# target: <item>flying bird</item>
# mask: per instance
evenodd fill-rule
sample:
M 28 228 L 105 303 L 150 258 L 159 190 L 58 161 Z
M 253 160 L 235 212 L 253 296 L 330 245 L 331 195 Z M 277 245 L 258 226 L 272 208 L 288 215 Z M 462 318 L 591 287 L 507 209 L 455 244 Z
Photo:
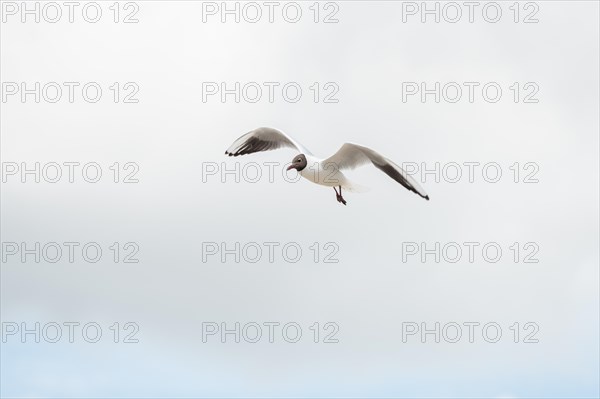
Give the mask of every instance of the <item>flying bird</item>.
M 286 134 L 276 129 L 267 127 L 262 127 L 251 131 L 238 138 L 224 153 L 230 156 L 237 156 L 287 147 L 297 150 L 299 154 L 294 157 L 287 170 L 296 169 L 302 177 L 314 183 L 325 186 L 332 187 L 336 193 L 336 200 L 346 206 L 347 202 L 342 195 L 342 188 L 349 191 L 362 191 L 362 187 L 350 182 L 344 174 L 342 170 L 351 170 L 367 164 L 372 164 L 409 190 L 428 200 L 429 196 L 425 192 L 413 178 L 397 165 L 372 149 L 352 143 L 345 143 L 335 154 L 325 159 L 319 159 L 299 143 Z

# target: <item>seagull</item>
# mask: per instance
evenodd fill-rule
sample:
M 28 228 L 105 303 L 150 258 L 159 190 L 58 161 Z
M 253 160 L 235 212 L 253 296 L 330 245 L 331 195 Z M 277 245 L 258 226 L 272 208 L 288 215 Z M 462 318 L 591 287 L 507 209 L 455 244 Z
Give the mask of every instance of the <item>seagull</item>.
M 260 127 L 241 136 L 225 151 L 226 155 L 234 157 L 258 152 L 275 150 L 284 147 L 292 148 L 300 152 L 293 159 L 287 170 L 295 169 L 303 178 L 320 185 L 331 187 L 335 190 L 336 200 L 345 206 L 347 202 L 342 195 L 342 188 L 348 191 L 353 191 L 357 192 L 364 191 L 364 188 L 349 181 L 342 171 L 355 169 L 366 164 L 372 164 L 409 190 L 429 201 L 429 197 L 416 181 L 400 167 L 374 150 L 357 144 L 349 143 L 344 143 L 337 152 L 328 158 L 324 159 L 317 158 L 303 146 L 288 135 L 276 129 L 268 127 Z

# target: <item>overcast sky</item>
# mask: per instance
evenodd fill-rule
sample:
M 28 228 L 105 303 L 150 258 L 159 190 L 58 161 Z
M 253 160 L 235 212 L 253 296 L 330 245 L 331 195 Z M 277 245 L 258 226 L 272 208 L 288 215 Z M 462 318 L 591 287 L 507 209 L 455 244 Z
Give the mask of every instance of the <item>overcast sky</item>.
M 391 2 L 277 3 L 270 23 L 268 6 L 258 2 L 262 17 L 254 23 L 256 7 L 239 3 L 240 21 L 222 11 L 220 3 L 146 1 L 120 5 L 117 16 L 111 2 L 99 3 L 102 13 L 96 24 L 93 6 L 75 8 L 70 24 L 66 5 L 58 22 L 49 24 L 56 10 L 40 6 L 40 22 L 4 1 L 1 34 L 1 157 L 3 161 L 1 307 L 6 342 L 2 344 L 2 396 L 19 397 L 275 396 L 484 397 L 598 397 L 598 388 L 598 247 L 599 49 L 598 2 L 522 2 L 517 11 L 502 1 L 497 23 L 494 7 L 482 2 L 471 13 L 465 5 L 457 22 L 456 10 L 441 3 L 439 24 L 416 3 Z M 374 168 L 349 173 L 356 182 L 371 188 L 367 194 L 344 194 L 349 206 L 338 204 L 332 189 L 282 178 L 281 169 L 296 153 L 290 149 L 229 159 L 223 153 L 237 137 L 259 126 L 273 126 L 290 134 L 318 156 L 327 157 L 348 141 L 371 147 L 410 170 L 432 199 L 425 202 Z M 55 344 L 6 331 L 23 322 L 29 327 L 55 322 L 63 326 L 63 338 Z M 218 334 L 202 337 L 209 324 L 234 328 L 236 321 L 250 330 L 257 322 L 264 334 L 257 344 Z M 87 343 L 78 331 L 70 344 L 63 322 L 98 323 L 104 333 L 98 344 Z M 21 242 L 30 248 L 58 242 L 64 253 L 54 264 L 48 251 L 37 264 L 29 254 L 23 263 Z M 296 322 L 303 334 L 296 344 L 282 338 L 281 326 Z M 85 261 L 80 248 L 94 242 L 103 250 L 97 263 Z M 487 322 L 500 327 L 502 334 L 494 344 L 481 332 Z M 123 343 L 126 322 L 137 323 L 136 343 Z M 221 242 L 229 250 L 240 244 L 240 263 L 229 254 L 222 263 Z M 421 323 L 431 330 L 440 322 L 440 343 L 430 333 L 422 343 Z M 40 163 L 40 183 L 21 171 Z M 267 322 L 280 322 L 272 344 L 267 338 Z M 96 184 L 84 180 L 83 165 L 93 163 L 84 176 L 92 181 L 98 168 L 103 174 Z M 72 264 L 64 242 L 78 242 Z M 52 184 L 54 163 L 61 165 L 62 179 Z M 453 323 L 461 326 L 462 337 L 452 344 Z M 70 184 L 66 162 L 79 162 Z M 466 323 L 479 323 L 471 344 Z M 119 322 L 119 343 L 114 343 L 113 323 Z M 296 263 L 289 261 L 298 247 L 303 252 Z M 271 182 L 266 162 L 276 162 Z M 35 82 L 39 82 L 40 103 L 35 103 Z M 275 243 L 272 263 L 267 243 Z M 123 263 L 128 254 L 139 263 Z M 403 336 L 415 324 L 419 332 Z M 263 174 L 253 183 L 254 169 Z M 496 247 L 503 252 L 493 263 Z M 97 86 L 103 94 L 94 102 Z M 23 88 L 34 91 L 21 98 Z

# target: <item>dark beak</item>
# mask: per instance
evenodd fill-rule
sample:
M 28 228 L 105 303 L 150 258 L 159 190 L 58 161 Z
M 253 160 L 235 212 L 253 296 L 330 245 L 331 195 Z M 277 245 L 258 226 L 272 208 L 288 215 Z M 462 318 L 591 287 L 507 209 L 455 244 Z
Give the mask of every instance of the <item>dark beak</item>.
M 292 165 L 288 166 L 286 170 L 288 171 L 292 169 L 295 169 L 295 167 L 292 163 Z

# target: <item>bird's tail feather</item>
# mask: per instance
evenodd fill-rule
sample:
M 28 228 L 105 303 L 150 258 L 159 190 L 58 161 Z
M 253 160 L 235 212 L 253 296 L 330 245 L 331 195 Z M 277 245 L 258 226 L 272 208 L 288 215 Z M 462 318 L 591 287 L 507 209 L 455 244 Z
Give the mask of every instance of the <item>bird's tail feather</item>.
M 355 193 L 364 193 L 370 191 L 370 188 L 354 183 L 350 182 L 346 182 L 346 184 L 343 184 L 342 187 L 345 190 Z

